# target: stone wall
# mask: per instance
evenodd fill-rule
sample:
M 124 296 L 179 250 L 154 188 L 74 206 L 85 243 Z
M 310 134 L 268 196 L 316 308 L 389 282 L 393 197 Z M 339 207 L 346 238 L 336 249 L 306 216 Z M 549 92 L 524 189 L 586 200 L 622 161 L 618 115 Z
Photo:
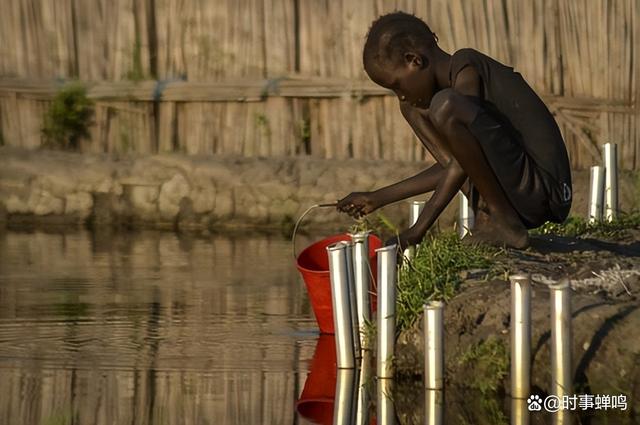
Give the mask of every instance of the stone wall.
M 82 154 L 54 151 L 27 151 L 3 146 L 0 150 L 0 221 L 3 225 L 77 223 L 91 223 L 95 225 L 119 225 L 211 230 L 252 227 L 287 228 L 312 204 L 333 202 L 354 190 L 370 190 L 413 175 L 428 164 L 412 162 L 361 161 L 353 160 L 323 160 L 307 158 L 215 158 L 169 154 L 139 157 L 115 158 L 111 156 Z M 319 210 L 308 215 L 303 226 L 344 229 L 351 223 L 350 219 L 331 210 Z M 628 210 L 639 207 L 638 176 L 628 173 L 621 176 L 620 189 L 621 209 Z M 579 172 L 574 175 L 575 200 L 572 213 L 582 215 L 586 212 L 588 172 Z M 383 208 L 384 214 L 401 225 L 408 215 L 406 203 Z M 453 201 L 440 218 L 440 227 L 453 225 L 457 204 Z

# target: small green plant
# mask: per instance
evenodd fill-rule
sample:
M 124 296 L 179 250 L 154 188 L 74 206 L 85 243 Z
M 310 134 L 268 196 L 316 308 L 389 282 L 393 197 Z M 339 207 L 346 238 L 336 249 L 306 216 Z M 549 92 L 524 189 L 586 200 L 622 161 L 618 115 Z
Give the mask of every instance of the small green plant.
M 81 138 L 89 136 L 89 128 L 91 118 L 93 114 L 93 103 L 87 96 L 87 88 L 80 84 L 73 84 L 65 87 L 56 94 L 51 105 L 44 118 L 44 123 L 42 128 L 42 132 L 45 142 L 45 146 L 57 148 L 74 150 L 78 149 Z
M 496 249 L 480 245 L 474 246 L 467 246 L 462 244 L 456 233 L 448 232 L 426 238 L 417 248 L 414 258 L 406 262 L 400 269 L 398 277 L 397 306 L 396 316 L 399 332 L 409 328 L 422 314 L 424 303 L 430 300 L 448 300 L 456 293 L 463 279 L 460 272 L 472 269 L 491 268 L 491 257 L 496 253 Z
M 585 219 L 580 217 L 572 216 L 560 224 L 556 223 L 548 222 L 530 232 L 533 234 L 552 234 L 560 236 L 577 237 L 596 237 L 613 238 L 625 236 L 626 230 L 640 227 L 640 211 L 636 211 L 631 213 L 622 214 L 616 219 L 610 222 L 605 221 L 601 222 L 590 223 Z
M 473 373 L 469 380 L 469 385 L 472 389 L 480 391 L 485 396 L 495 394 L 501 387 L 509 367 L 509 360 L 506 346 L 503 340 L 491 336 L 484 340 L 471 346 L 460 358 L 459 363 L 468 366 Z

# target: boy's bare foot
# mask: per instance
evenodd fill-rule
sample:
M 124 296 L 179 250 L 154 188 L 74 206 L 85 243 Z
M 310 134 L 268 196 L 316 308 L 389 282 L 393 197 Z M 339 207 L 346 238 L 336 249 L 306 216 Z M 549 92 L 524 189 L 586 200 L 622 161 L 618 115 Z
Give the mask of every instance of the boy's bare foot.
M 475 244 L 482 243 L 500 247 L 505 246 L 518 249 L 526 249 L 529 245 L 528 231 L 521 225 L 510 225 L 503 221 L 499 221 L 485 213 L 479 210 L 477 216 L 474 228 L 468 235 L 463 238 L 463 243 L 470 244 Z

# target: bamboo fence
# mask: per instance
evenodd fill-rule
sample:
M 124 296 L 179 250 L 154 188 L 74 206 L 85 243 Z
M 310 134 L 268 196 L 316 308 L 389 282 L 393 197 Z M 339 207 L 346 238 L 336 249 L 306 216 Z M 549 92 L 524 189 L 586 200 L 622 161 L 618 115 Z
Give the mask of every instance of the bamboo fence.
M 206 155 L 233 154 L 251 156 L 308 155 L 325 158 L 355 158 L 421 160 L 427 156 L 400 115 L 395 97 L 369 82 L 361 66 L 361 50 L 370 22 L 383 13 L 395 10 L 409 11 L 424 19 L 438 35 L 441 46 L 448 52 L 471 46 L 515 67 L 545 100 L 560 124 L 575 168 L 585 168 L 600 160 L 600 143 L 618 142 L 622 169 L 637 169 L 640 162 L 640 109 L 637 98 L 639 74 L 640 1 L 632 0 L 362 0 L 346 1 L 316 0 L 99 0 L 4 0 L 0 23 L 0 127 L 3 143 L 34 148 L 42 145 L 42 118 L 54 93 L 66 80 L 79 79 L 89 85 L 89 94 L 96 102 L 91 138 L 81 144 L 84 151 L 149 153 L 174 151 Z

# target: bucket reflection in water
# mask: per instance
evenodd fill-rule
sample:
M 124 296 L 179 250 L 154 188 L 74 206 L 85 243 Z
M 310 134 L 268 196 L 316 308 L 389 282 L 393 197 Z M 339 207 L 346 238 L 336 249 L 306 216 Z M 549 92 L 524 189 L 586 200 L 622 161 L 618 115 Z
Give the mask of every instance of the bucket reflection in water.
M 511 425 L 529 425 L 530 419 L 527 400 L 523 398 L 511 398 Z
M 355 364 L 351 309 L 348 277 L 347 250 L 350 247 L 343 242 L 338 243 L 327 247 L 328 254 L 332 296 L 333 314 L 335 333 L 337 356 L 337 368 L 354 368 Z
M 425 418 L 424 425 L 442 425 L 444 416 L 444 392 L 441 390 L 435 390 L 425 389 Z
M 296 404 L 296 409 L 301 416 L 317 424 L 328 425 L 333 423 L 334 402 L 337 378 L 336 365 L 336 347 L 334 335 L 330 335 L 324 334 L 319 337 L 312 360 L 310 370 L 307 376 L 302 393 Z
M 355 369 L 338 369 L 335 391 L 335 401 L 333 413 L 333 425 L 350 425 L 353 423 L 354 409 L 354 393 L 356 373 Z
M 377 379 L 377 397 L 376 412 L 377 425 L 395 425 L 395 410 L 393 402 L 393 393 L 394 379 Z

